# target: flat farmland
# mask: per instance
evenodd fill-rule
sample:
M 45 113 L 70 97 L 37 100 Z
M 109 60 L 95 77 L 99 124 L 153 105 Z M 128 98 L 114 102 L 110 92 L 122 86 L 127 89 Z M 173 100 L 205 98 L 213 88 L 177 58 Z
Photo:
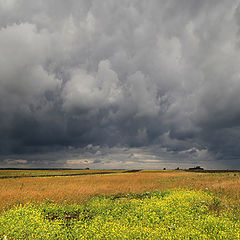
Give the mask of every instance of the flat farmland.
M 55 174 L 51 176 L 45 172 L 36 172 L 32 171 L 33 177 L 25 176 L 23 169 L 21 173 L 17 172 L 10 172 L 14 177 L 0 179 L 0 239 L 139 239 L 240 239 L 240 176 L 239 172 L 204 172 L 172 171 L 140 171 L 134 172 L 121 170 L 117 171 L 89 170 L 78 172 L 72 171 L 73 176 L 69 176 L 68 170 L 60 176 Z M 8 172 L 6 172 L 4 176 L 8 176 Z M 83 172 L 83 175 L 76 175 Z
M 133 173 L 125 173 L 121 170 L 118 171 L 88 170 L 73 171 L 70 173 L 77 174 L 85 174 L 87 175 L 73 176 L 41 177 L 30 177 L 12 178 L 0 179 L 0 209 L 7 208 L 19 203 L 36 202 L 43 201 L 46 199 L 55 201 L 60 203 L 65 202 L 74 203 L 84 201 L 96 195 L 112 195 L 122 193 L 141 193 L 146 191 L 150 192 L 156 190 L 160 191 L 170 189 L 182 188 L 186 189 L 203 190 L 208 190 L 229 199 L 233 201 L 239 202 L 240 196 L 240 173 L 200 173 L 180 171 L 141 171 Z M 20 173 L 14 172 L 15 176 L 19 175 L 24 176 L 24 169 Z M 66 170 L 66 172 L 60 171 L 59 173 L 67 175 L 70 171 Z M 35 176 L 40 173 L 32 171 L 31 173 Z M 47 175 L 44 171 L 40 174 Z M 56 175 L 56 171 L 50 173 Z M 7 171 L 5 176 L 10 173 Z M 99 173 L 95 175 L 91 173 Z
M 126 172 L 126 170 L 91 170 L 87 169 L 73 170 L 64 170 L 60 169 L 58 170 L 0 170 L 0 179 L 7 178 L 11 178 L 30 177 L 37 177 L 64 176 L 74 176 L 81 175 L 98 174 L 102 174 L 117 173 Z

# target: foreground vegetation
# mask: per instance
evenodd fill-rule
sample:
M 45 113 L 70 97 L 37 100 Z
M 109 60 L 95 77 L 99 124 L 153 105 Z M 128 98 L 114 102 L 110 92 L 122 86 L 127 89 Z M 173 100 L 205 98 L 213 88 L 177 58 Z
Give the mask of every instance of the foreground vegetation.
M 19 206 L 3 212 L 0 217 L 0 237 L 7 239 L 240 239 L 240 220 L 232 208 L 223 204 L 219 198 L 208 192 L 191 190 L 172 190 L 163 192 L 155 191 L 151 193 L 105 196 L 98 196 L 83 204 L 60 205 L 55 203 L 49 202 L 41 203 L 40 205 L 28 204 L 24 206 Z
M 101 175 L 101 170 L 76 170 L 84 175 L 78 176 L 66 176 L 69 172 L 75 174 L 75 170 L 57 171 L 62 176 L 54 177 L 44 177 L 45 172 L 23 171 L 2 171 L 1 174 L 10 178 L 0 178 L 0 239 L 240 239 L 240 174 L 236 172 L 204 173 L 177 171 L 143 171 L 137 172 L 115 171 L 114 173 L 106 171 Z M 57 173 L 50 170 L 47 174 Z M 35 177 L 25 176 L 32 173 Z

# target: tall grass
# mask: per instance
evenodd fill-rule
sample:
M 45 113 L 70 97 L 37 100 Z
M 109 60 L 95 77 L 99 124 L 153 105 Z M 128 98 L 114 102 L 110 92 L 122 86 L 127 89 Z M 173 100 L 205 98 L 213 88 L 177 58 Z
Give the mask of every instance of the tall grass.
M 141 193 L 141 192 L 158 190 L 160 191 L 168 189 L 179 188 L 194 189 L 199 190 L 199 189 L 212 191 L 219 195 L 223 199 L 225 198 L 232 201 L 236 204 L 239 204 L 240 190 L 240 175 L 233 173 L 196 173 L 176 171 L 177 172 L 146 172 L 142 172 L 125 174 L 107 175 L 93 175 L 69 177 L 27 178 L 0 179 L 0 209 L 8 208 L 21 203 L 23 204 L 29 202 L 40 202 L 49 199 L 60 203 L 65 202 L 73 203 L 82 202 L 92 197 L 100 194 L 111 195 L 121 193 Z

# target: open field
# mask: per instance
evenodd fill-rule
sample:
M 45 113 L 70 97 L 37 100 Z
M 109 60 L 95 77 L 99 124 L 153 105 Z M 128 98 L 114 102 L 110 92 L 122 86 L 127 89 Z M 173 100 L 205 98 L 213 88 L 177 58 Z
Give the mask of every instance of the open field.
M 5 178 L 11 178 L 30 177 L 39 177 L 58 176 L 76 176 L 81 175 L 100 174 L 118 173 L 122 173 L 128 171 L 126 170 L 91 170 L 87 169 L 77 170 L 61 170 L 63 169 L 55 170 L 15 170 L 12 169 L 8 170 L 0 170 L 0 179 Z
M 31 204 L 17 207 L 3 213 L 0 217 L 0 236 L 5 239 L 103 239 L 187 239 L 240 239 L 240 221 L 233 211 L 228 209 L 222 209 L 221 200 L 211 194 L 202 191 L 186 190 L 177 190 L 175 191 L 166 191 L 162 192 L 156 191 L 152 193 L 138 194 L 130 194 L 112 197 L 96 197 L 85 204 L 77 205 L 58 205 L 50 202 L 44 203 L 39 206 Z
M 6 239 L 105 239 L 157 239 L 161 236 L 165 239 L 240 239 L 240 224 L 239 220 L 240 212 L 240 173 L 236 172 L 204 173 L 180 171 L 144 171 L 125 173 L 119 171 L 114 173 L 93 175 L 69 176 L 47 177 L 28 177 L 0 179 L 0 205 L 1 213 L 0 218 L 1 226 L 0 237 L 10 236 Z
M 159 191 L 176 188 L 199 189 L 205 190 L 206 188 L 215 193 L 236 202 L 239 202 L 240 196 L 240 173 L 201 173 L 178 171 L 140 171 L 142 172 L 130 173 L 121 173 L 106 175 L 101 174 L 97 175 L 68 176 L 60 177 L 50 177 L 18 178 L 0 179 L 0 209 L 7 208 L 20 203 L 26 203 L 30 201 L 42 201 L 46 199 L 50 199 L 60 203 L 65 201 L 73 203 L 84 201 L 98 194 L 112 195 L 120 193 L 141 193 L 147 191 L 159 190 Z

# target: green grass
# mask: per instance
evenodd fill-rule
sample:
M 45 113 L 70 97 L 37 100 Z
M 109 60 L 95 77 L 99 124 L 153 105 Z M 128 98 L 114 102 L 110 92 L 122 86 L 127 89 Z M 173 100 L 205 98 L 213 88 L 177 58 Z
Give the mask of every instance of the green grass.
M 78 170 L 0 170 L 0 179 L 3 178 L 10 178 L 29 177 L 37 177 L 58 176 L 85 175 L 98 174 L 117 173 L 122 173 L 126 171 L 127 170 L 92 170 L 80 169 Z
M 11 239 L 240 239 L 240 223 L 239 216 L 230 208 L 225 206 L 220 199 L 210 193 L 201 191 L 185 190 L 174 190 L 165 192 L 157 192 L 138 194 L 117 195 L 113 196 L 99 196 L 82 205 L 58 205 L 49 201 L 40 205 L 28 204 L 24 206 L 18 206 L 4 212 L 0 215 L 0 238 Z

